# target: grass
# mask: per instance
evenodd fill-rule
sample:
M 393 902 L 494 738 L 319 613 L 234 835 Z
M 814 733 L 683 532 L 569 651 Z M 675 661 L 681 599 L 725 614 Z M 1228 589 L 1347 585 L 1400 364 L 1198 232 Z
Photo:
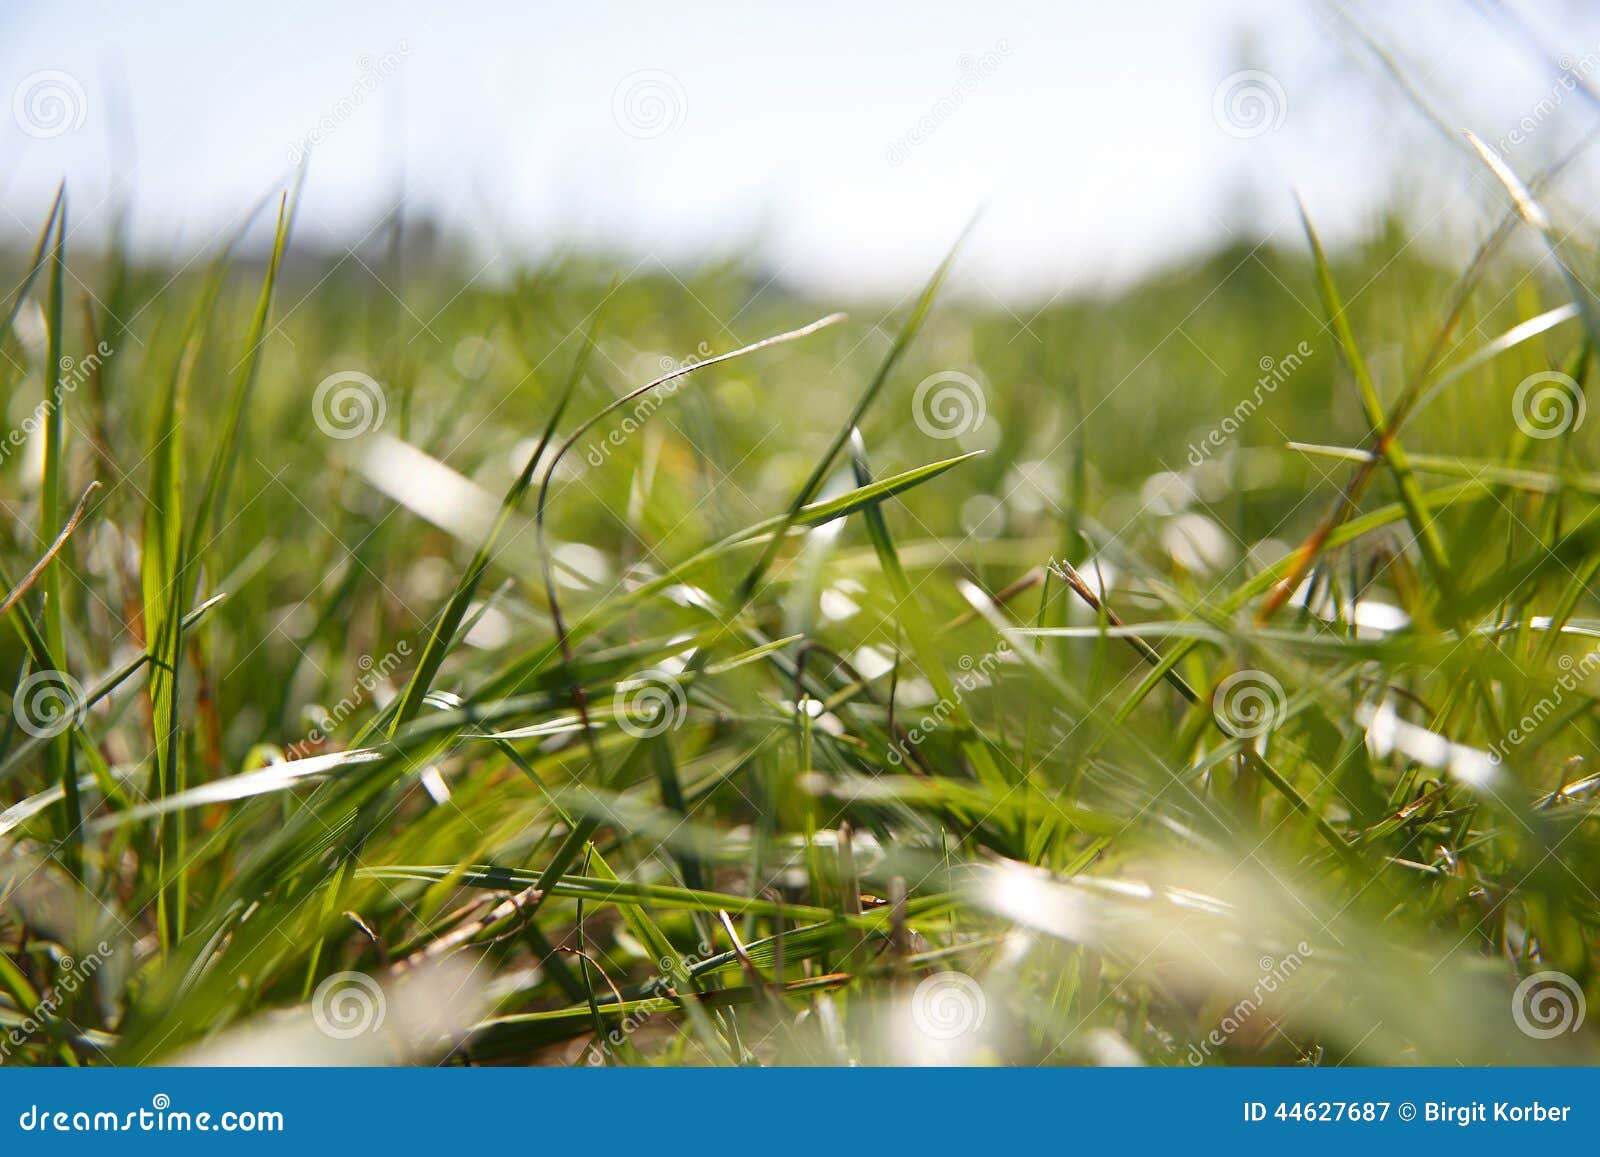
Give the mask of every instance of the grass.
M 1302 245 L 1231 249 L 1123 292 L 1064 299 L 1023 318 L 942 293 L 943 270 L 898 306 L 807 301 L 727 267 L 616 282 L 597 262 L 567 259 L 490 284 L 410 261 L 398 233 L 353 262 L 297 254 L 287 197 L 203 268 L 172 269 L 75 251 L 64 196 L 31 251 L 12 255 L 0 321 L 0 387 L 14 431 L 0 465 L 9 711 L 0 750 L 0 1057 L 12 1064 L 136 1064 L 178 1060 L 518 1064 L 1074 1063 L 1225 1064 L 1594 1063 L 1600 1052 L 1574 1009 L 1597 992 L 1600 842 L 1594 813 L 1600 500 L 1593 424 L 1578 421 L 1596 338 L 1590 255 L 1489 150 L 1503 198 L 1478 253 L 1423 255 L 1397 219 L 1360 246 L 1326 253 L 1308 219 Z

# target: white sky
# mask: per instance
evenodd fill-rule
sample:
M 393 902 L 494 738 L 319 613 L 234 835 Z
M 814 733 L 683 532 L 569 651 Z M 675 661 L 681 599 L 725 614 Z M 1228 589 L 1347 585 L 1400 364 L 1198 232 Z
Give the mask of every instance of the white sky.
M 318 127 L 298 241 L 334 247 L 361 239 L 404 185 L 407 199 L 501 260 L 573 243 L 681 264 L 720 253 L 753 254 L 764 269 L 819 288 L 902 292 L 921 279 L 980 206 L 984 211 L 962 268 L 994 293 L 1043 294 L 1118 280 L 1241 233 L 1255 238 L 1285 224 L 1295 189 L 1330 236 L 1358 233 L 1397 190 L 1457 220 L 1492 202 L 1494 191 L 1402 97 L 1327 4 L 1230 0 L 1112 4 L 925 1 L 919 4 L 543 4 L 287 0 L 277 5 L 171 0 L 156 6 L 70 0 L 0 1 L 0 236 L 36 231 L 56 180 L 67 177 L 79 237 L 104 234 L 114 185 L 131 198 L 135 237 L 142 248 L 192 253 L 268 192 L 292 180 L 291 150 Z M 1347 4 L 1362 26 L 1397 53 L 1449 122 L 1498 141 L 1526 115 L 1539 122 L 1509 156 L 1527 174 L 1600 119 L 1594 106 L 1557 85 L 1558 69 L 1481 4 Z M 1554 0 L 1515 9 L 1600 85 L 1600 11 Z M 1213 109 L 1220 81 L 1243 68 L 1270 73 L 1276 128 L 1243 139 L 1220 128 Z M 619 88 L 644 69 L 671 106 L 661 135 L 618 117 Z M 25 106 L 42 73 L 68 100 L 66 128 Z M 367 92 L 362 59 L 396 62 Z M 992 63 L 979 80 L 961 62 Z M 933 130 L 907 141 L 923 117 Z

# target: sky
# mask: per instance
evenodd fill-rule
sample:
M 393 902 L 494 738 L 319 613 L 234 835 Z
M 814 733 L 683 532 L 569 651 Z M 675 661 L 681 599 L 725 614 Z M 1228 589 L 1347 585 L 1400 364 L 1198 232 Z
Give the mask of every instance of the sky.
M 1474 227 L 1499 195 L 1445 130 L 1469 127 L 1531 174 L 1600 120 L 1571 77 L 1600 82 L 1600 10 L 1559 0 L 1495 9 L 1485 3 L 1019 3 L 925 1 L 916 5 L 555 4 L 288 1 L 272 6 L 177 0 L 154 6 L 73 0 L 0 0 L 0 239 L 33 236 L 57 181 L 67 179 L 75 238 L 102 241 L 120 205 L 141 252 L 184 257 L 210 246 L 264 196 L 306 177 L 297 243 L 338 252 L 369 237 L 391 204 L 440 223 L 482 262 L 501 268 L 572 247 L 674 266 L 735 255 L 808 289 L 900 293 L 921 280 L 976 215 L 961 267 L 969 283 L 1004 300 L 1114 285 L 1234 240 L 1281 236 L 1293 226 L 1296 194 L 1331 239 L 1358 237 L 1398 198 L 1438 229 Z M 1445 126 L 1430 123 L 1387 75 L 1356 28 L 1390 52 Z

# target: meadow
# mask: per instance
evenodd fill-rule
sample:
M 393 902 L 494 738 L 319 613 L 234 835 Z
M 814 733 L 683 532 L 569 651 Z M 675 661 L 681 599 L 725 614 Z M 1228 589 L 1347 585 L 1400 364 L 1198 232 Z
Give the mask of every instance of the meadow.
M 817 301 L 738 263 L 672 272 L 576 256 L 484 280 L 447 253 L 413 248 L 396 220 L 348 255 L 296 250 L 293 197 L 268 202 L 237 239 L 183 268 L 73 248 L 70 194 L 51 207 L 35 249 L 11 252 L 0 313 L 5 712 L 0 742 L 0 1060 L 35 1065 L 186 1063 L 1455 1065 L 1593 1063 L 1600 838 L 1594 818 L 1600 475 L 1584 393 L 1600 328 L 1587 252 L 1509 172 L 1487 167 L 1482 234 L 1460 250 L 1417 244 L 1401 215 L 1326 255 L 1308 222 L 1116 290 L 1008 308 L 939 271 L 899 301 Z

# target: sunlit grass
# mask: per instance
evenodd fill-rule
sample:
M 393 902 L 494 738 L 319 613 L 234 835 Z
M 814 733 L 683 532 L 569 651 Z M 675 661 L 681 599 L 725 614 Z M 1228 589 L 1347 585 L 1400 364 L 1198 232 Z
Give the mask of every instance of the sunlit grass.
M 1059 301 L 1028 317 L 941 295 L 943 271 L 903 306 L 808 301 L 724 268 L 620 282 L 582 261 L 533 269 L 497 287 L 382 259 L 405 248 L 381 237 L 368 261 L 298 258 L 288 198 L 207 265 L 184 273 L 70 252 L 66 200 L 14 266 L 0 319 L 0 382 L 16 437 L 0 465 L 13 704 L 0 762 L 0 1038 L 7 1064 L 156 1062 L 1432 1064 L 1595 1060 L 1592 1032 L 1573 1024 L 1579 993 L 1594 993 L 1600 850 L 1593 815 L 1600 478 L 1582 392 L 1594 351 L 1588 257 L 1502 164 L 1507 221 L 1453 269 L 1412 251 L 1398 225 L 1360 251 L 1242 247 L 1125 293 Z M 1552 247 L 1548 278 L 1507 245 L 1519 219 Z

